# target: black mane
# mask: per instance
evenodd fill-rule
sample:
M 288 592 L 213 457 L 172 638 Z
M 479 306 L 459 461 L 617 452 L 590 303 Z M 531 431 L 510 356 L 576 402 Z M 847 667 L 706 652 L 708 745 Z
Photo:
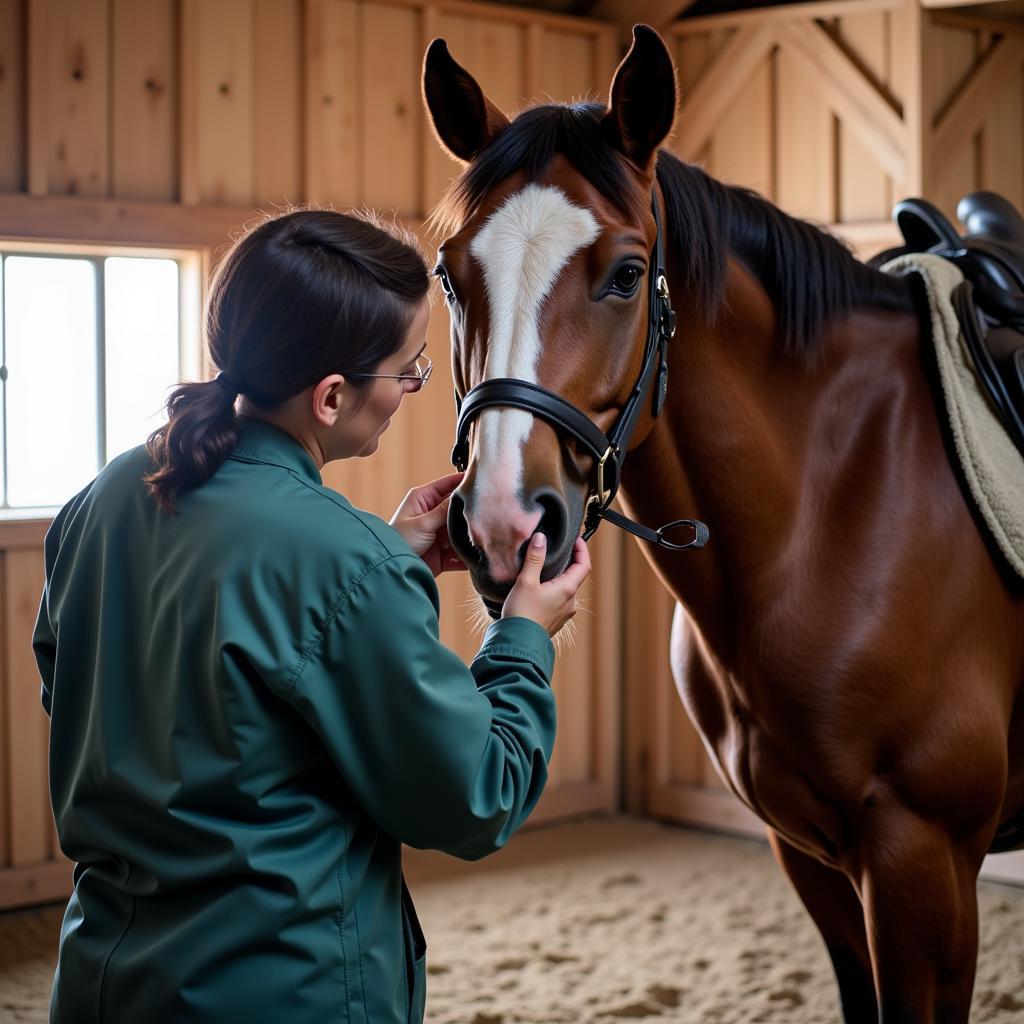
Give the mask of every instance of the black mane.
M 726 253 L 732 250 L 761 281 L 776 309 L 779 337 L 788 350 L 811 353 L 827 322 L 858 306 L 910 311 L 914 308 L 909 287 L 902 279 L 882 274 L 859 262 L 837 238 L 811 223 L 791 217 L 751 190 L 723 185 L 698 168 L 661 149 L 658 154 L 657 177 L 665 197 L 667 226 L 666 249 L 668 261 L 678 260 L 690 292 L 709 317 L 714 317 L 723 299 Z M 616 151 L 607 143 L 600 126 L 605 107 L 595 102 L 572 105 L 542 105 L 525 110 L 473 161 L 430 216 L 433 226 L 444 234 L 451 234 L 495 186 L 515 173 L 523 171 L 530 182 L 540 178 L 557 152 L 563 154 L 591 184 L 627 216 L 638 218 L 649 199 L 637 194 Z

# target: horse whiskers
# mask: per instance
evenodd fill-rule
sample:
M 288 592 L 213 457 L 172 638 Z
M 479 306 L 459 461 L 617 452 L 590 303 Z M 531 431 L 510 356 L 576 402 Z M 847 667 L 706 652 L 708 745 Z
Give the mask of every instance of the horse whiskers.
M 553 639 L 553 643 L 557 654 L 577 646 L 579 628 L 574 621 L 569 619 Z
M 466 620 L 471 632 L 477 635 L 482 635 L 492 621 L 488 612 L 478 595 L 474 593 L 463 601 L 461 605 L 466 614 Z

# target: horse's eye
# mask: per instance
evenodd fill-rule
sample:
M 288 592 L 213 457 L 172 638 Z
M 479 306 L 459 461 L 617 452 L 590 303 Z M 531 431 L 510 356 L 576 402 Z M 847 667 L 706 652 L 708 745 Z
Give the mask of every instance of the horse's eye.
M 618 269 L 612 281 L 610 291 L 623 296 L 631 296 L 635 291 L 643 273 L 643 268 L 635 264 L 626 264 Z
M 439 278 L 445 295 L 446 301 L 454 303 L 456 299 L 455 293 L 447 274 L 446 270 L 441 266 L 436 266 L 432 274 Z

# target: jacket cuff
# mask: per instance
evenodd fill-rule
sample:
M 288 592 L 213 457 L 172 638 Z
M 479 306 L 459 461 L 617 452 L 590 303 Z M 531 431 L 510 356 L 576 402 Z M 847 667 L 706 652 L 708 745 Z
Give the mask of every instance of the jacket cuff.
M 488 628 L 477 657 L 493 655 L 511 657 L 530 661 L 542 671 L 548 681 L 552 678 L 555 660 L 554 646 L 546 631 L 536 621 L 523 617 L 509 617 L 494 621 Z

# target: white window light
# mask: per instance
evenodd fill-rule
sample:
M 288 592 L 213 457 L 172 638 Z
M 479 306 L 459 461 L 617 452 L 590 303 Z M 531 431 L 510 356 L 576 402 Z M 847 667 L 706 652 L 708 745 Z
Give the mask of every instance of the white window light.
M 140 443 L 165 420 L 164 406 L 171 387 L 183 379 L 196 379 L 200 369 L 198 336 L 199 256 L 193 253 L 158 253 L 77 247 L 72 251 L 39 245 L 0 245 L 0 456 L 0 515 L 9 518 L 49 513 L 88 483 L 111 458 Z

